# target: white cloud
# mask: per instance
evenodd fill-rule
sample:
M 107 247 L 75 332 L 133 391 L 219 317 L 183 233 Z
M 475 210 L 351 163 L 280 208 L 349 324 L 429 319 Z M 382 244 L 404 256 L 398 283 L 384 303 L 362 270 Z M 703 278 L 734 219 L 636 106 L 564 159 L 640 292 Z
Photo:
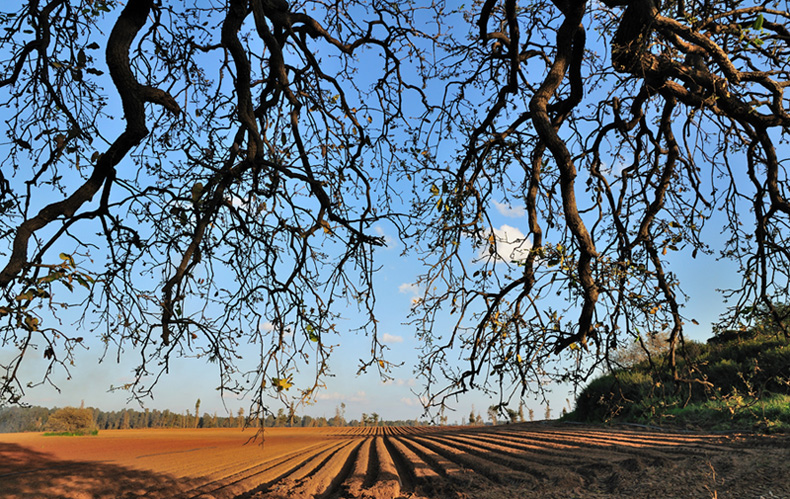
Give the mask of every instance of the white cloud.
M 378 236 L 383 237 L 386 249 L 393 249 L 395 246 L 395 240 L 385 232 L 385 230 L 379 225 L 373 227 L 374 231 Z
M 265 321 L 259 325 L 259 331 L 263 333 L 276 333 L 279 337 L 279 331 L 274 324 L 268 321 Z M 283 331 L 283 337 L 288 338 L 292 337 L 294 331 L 290 327 L 286 327 Z
M 426 402 L 424 397 L 415 398 L 417 397 L 401 397 L 400 401 L 403 405 L 411 407 L 415 407 L 425 406 Z
M 500 214 L 506 217 L 513 218 L 520 218 L 524 217 L 526 213 L 524 206 L 512 206 L 509 204 L 493 201 L 494 206 Z
M 235 195 L 231 195 L 229 201 L 232 206 L 238 209 L 248 209 L 248 200 Z
M 412 305 L 416 305 L 421 301 L 421 297 L 422 291 L 418 285 L 413 283 L 402 283 L 398 288 L 399 292 L 405 294 L 411 294 L 411 301 Z
M 233 193 L 229 195 L 225 196 L 224 201 L 240 211 L 251 211 L 254 203 L 250 203 L 250 198 L 244 198 Z
M 403 342 L 403 337 L 401 336 L 396 335 L 392 335 L 388 333 L 384 333 L 381 337 L 381 341 L 384 343 L 399 343 Z
M 611 180 L 612 179 L 617 179 L 621 177 L 624 170 L 630 166 L 630 165 L 622 161 L 617 161 L 613 167 L 611 167 L 605 162 L 601 162 L 599 166 L 600 171 L 607 177 Z
M 526 259 L 532 246 L 530 242 L 526 237 L 519 229 L 505 224 L 498 229 L 493 229 L 493 239 L 495 243 L 495 254 L 492 255 L 490 251 L 491 245 L 487 245 L 479 254 L 480 259 L 485 260 L 495 259 L 495 261 L 502 261 L 506 262 L 517 261 L 522 261 Z

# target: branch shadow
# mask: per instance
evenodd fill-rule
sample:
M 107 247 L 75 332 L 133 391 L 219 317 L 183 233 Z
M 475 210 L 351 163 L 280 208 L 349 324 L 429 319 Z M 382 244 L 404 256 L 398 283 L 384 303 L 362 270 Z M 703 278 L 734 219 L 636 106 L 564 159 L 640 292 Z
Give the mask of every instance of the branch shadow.
M 196 478 L 188 479 L 174 477 L 170 475 L 129 468 L 105 462 L 96 461 L 63 460 L 55 457 L 51 454 L 37 451 L 17 444 L 0 442 L 0 496 L 7 499 L 26 498 L 61 498 L 65 499 L 155 497 L 173 497 L 182 492 L 192 490 L 206 483 L 205 479 Z

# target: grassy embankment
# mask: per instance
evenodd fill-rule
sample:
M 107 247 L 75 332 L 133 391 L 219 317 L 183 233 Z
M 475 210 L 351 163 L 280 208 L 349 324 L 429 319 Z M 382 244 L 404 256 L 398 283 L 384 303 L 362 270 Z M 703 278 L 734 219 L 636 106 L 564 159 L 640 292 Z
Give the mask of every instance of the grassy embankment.
M 719 334 L 706 343 L 687 342 L 678 357 L 678 371 L 684 379 L 683 383 L 674 381 L 664 354 L 654 355 L 652 365 L 646 358 L 628 367 L 615 370 L 592 381 L 578 396 L 576 410 L 564 419 L 580 421 L 631 422 L 668 427 L 722 431 L 790 432 L 790 338 L 757 328 L 736 332 L 730 331 Z

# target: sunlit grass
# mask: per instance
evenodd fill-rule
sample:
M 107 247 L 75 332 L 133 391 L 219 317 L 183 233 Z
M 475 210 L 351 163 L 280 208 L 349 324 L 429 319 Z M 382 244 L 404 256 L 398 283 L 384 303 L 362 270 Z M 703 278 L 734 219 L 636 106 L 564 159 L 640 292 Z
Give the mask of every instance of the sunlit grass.
M 42 436 L 94 436 L 98 435 L 98 431 L 99 430 L 95 429 L 88 432 L 66 432 L 68 431 L 61 432 L 45 432 Z
M 664 414 L 665 419 L 684 426 L 696 426 L 713 430 L 726 431 L 762 431 L 771 433 L 780 432 L 790 432 L 790 395 L 779 394 L 759 399 L 738 396 L 717 400 L 708 400 L 701 403 L 691 404 L 685 407 L 670 408 Z

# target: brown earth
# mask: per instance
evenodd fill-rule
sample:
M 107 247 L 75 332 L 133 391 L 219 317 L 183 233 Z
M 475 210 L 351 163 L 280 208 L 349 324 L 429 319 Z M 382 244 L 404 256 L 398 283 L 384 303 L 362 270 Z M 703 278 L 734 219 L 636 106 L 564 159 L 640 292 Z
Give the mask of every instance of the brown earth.
M 45 437 L 40 434 L 0 434 L 0 497 L 7 498 L 236 498 L 240 499 L 325 498 L 595 498 L 790 498 L 790 438 L 786 436 L 720 435 L 540 423 L 528 423 L 493 427 L 409 428 L 364 428 L 266 429 L 264 446 L 248 441 L 255 432 L 228 429 L 103 431 L 96 437 Z

